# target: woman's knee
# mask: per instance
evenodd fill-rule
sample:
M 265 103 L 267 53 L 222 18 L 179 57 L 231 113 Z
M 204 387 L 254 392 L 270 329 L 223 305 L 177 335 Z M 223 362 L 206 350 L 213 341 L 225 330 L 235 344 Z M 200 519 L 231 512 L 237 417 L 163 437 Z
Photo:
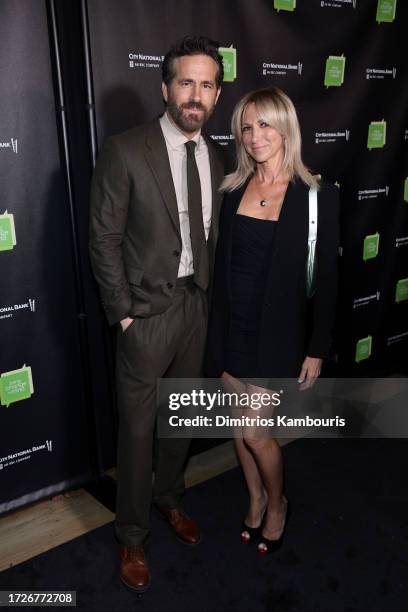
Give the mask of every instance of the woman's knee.
M 267 438 L 260 438 L 248 437 L 244 436 L 244 442 L 250 450 L 256 453 L 261 451 L 267 447 L 268 443 L 269 442 Z

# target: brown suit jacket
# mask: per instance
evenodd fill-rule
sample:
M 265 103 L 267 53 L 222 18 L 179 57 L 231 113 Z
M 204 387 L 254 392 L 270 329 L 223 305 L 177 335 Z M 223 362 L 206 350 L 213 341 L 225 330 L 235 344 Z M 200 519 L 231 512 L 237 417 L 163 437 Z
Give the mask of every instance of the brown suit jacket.
M 107 139 L 100 153 L 92 179 L 90 217 L 90 254 L 94 273 L 100 287 L 103 306 L 110 324 L 115 324 L 127 316 L 146 317 L 163 312 L 168 308 L 174 293 L 182 248 L 177 203 L 165 141 L 158 119 Z M 212 182 L 212 222 L 208 241 L 211 270 L 213 266 L 218 230 L 218 219 L 222 198 L 218 191 L 224 172 L 223 154 L 220 146 L 204 135 L 208 147 Z

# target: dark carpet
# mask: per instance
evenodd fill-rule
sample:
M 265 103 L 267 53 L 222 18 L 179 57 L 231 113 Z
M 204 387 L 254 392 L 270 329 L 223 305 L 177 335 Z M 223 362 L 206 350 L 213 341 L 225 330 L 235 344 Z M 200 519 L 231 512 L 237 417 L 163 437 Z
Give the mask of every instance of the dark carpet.
M 254 548 L 241 545 L 239 537 L 240 524 L 246 508 L 246 492 L 240 471 L 235 469 L 189 490 L 185 498 L 185 509 L 200 522 L 204 535 L 203 543 L 192 549 L 176 541 L 165 523 L 152 513 L 152 533 L 146 546 L 152 573 L 152 587 L 141 598 L 122 586 L 117 576 L 117 557 L 112 523 L 0 574 L 0 589 L 32 589 L 77 590 L 78 607 L 85 610 L 134 610 L 160 612 L 208 611 L 283 612 L 307 611 L 340 612 L 406 611 L 408 607 L 408 498 L 407 487 L 408 443 L 404 440 L 299 440 L 284 447 L 286 494 L 293 506 L 283 548 L 273 556 L 259 558 Z

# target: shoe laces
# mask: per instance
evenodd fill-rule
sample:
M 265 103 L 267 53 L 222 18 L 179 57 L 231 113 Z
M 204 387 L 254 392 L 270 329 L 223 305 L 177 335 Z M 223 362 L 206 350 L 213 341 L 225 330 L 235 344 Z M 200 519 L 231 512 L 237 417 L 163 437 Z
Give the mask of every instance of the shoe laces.
M 132 546 L 127 548 L 127 558 L 131 561 L 136 561 L 142 563 L 144 563 L 144 559 L 145 559 L 143 548 L 140 546 Z

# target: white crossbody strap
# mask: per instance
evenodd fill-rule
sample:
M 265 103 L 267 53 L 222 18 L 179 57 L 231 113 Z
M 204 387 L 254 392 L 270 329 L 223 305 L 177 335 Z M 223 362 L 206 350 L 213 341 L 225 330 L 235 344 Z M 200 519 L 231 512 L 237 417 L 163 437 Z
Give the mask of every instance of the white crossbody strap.
M 309 190 L 309 231 L 308 240 L 309 244 L 316 241 L 317 235 L 318 208 L 317 205 L 317 189 L 312 186 Z
M 317 196 L 317 188 L 309 188 L 309 223 L 308 246 L 308 250 L 306 266 L 306 294 L 308 298 L 312 297 L 315 291 L 316 275 L 317 264 L 316 259 L 317 224 L 318 217 Z

